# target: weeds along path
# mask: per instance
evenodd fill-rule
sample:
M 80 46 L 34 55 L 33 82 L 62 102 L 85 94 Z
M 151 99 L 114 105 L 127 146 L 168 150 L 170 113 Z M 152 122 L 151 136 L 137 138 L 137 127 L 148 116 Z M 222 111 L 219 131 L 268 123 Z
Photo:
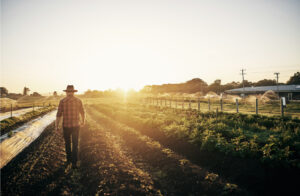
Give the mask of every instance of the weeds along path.
M 117 141 L 123 143 L 121 146 L 125 146 L 130 150 L 126 153 L 132 157 L 133 164 L 142 169 L 148 171 L 154 183 L 154 187 L 161 190 L 162 195 L 219 195 L 223 194 L 238 195 L 248 195 L 250 194 L 240 189 L 237 185 L 228 183 L 228 182 L 217 174 L 211 173 L 204 169 L 192 163 L 188 160 L 167 148 L 165 148 L 158 142 L 151 139 L 132 128 L 109 117 L 100 112 L 89 107 L 86 108 L 88 112 L 93 119 L 107 131 L 116 136 L 113 138 L 121 138 Z

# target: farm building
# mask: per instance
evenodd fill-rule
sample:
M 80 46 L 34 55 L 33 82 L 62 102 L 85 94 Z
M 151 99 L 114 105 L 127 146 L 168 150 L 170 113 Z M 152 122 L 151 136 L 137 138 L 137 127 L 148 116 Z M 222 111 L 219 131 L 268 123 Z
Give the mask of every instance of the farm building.
M 275 92 L 277 93 L 278 92 L 280 97 L 285 97 L 289 100 L 300 100 L 300 85 L 278 85 L 278 87 L 276 86 L 267 86 L 253 87 L 249 87 L 233 89 L 225 91 L 225 93 L 230 94 L 240 95 L 245 94 L 243 95 L 258 94 L 264 94 L 265 92 L 270 90 Z

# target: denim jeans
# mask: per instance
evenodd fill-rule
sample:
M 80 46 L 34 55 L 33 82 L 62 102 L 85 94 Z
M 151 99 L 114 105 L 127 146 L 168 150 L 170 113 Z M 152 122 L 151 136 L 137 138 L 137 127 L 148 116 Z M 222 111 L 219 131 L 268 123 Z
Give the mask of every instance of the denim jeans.
M 75 164 L 77 163 L 78 155 L 78 141 L 79 131 L 80 127 L 63 127 L 63 133 L 65 142 L 65 146 L 67 159 L 68 162 L 73 162 L 71 163 Z M 72 152 L 71 149 L 71 142 L 72 144 Z M 72 143 L 71 141 L 72 138 Z

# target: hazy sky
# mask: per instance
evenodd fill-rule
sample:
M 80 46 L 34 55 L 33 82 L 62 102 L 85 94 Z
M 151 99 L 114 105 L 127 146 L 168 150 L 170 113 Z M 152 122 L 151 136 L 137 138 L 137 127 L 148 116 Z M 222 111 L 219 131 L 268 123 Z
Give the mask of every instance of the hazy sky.
M 219 78 L 224 83 L 241 80 L 240 70 L 245 67 L 247 80 L 256 81 L 264 78 L 275 79 L 274 72 L 280 72 L 280 82 L 286 82 L 293 73 L 300 70 L 300 1 L 278 0 L 223 0 L 217 1 L 209 0 L 205 1 L 197 0 L 161 0 L 137 1 L 111 0 L 104 1 L 96 0 L 1 0 L 1 86 L 7 87 L 10 92 L 21 92 L 25 84 L 33 91 L 38 91 L 43 93 L 56 90 L 60 92 L 69 84 L 74 84 L 77 89 L 81 91 L 88 89 L 128 88 L 132 87 L 136 89 L 140 88 L 147 84 L 175 83 L 182 82 L 198 77 L 210 83 Z

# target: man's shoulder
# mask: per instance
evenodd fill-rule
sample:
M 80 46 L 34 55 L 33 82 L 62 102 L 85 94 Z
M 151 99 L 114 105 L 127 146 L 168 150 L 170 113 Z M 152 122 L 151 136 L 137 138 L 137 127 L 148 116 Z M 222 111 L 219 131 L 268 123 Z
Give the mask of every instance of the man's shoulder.
M 69 101 L 74 101 L 74 99 L 77 103 L 78 102 L 82 103 L 81 99 L 77 97 L 73 96 L 72 98 L 65 97 L 60 100 L 61 104 L 62 103 Z
M 83 101 L 79 98 L 74 96 L 75 100 L 79 102 L 81 102 Z
M 65 102 L 66 98 L 65 96 L 64 98 L 60 99 L 60 102 Z

